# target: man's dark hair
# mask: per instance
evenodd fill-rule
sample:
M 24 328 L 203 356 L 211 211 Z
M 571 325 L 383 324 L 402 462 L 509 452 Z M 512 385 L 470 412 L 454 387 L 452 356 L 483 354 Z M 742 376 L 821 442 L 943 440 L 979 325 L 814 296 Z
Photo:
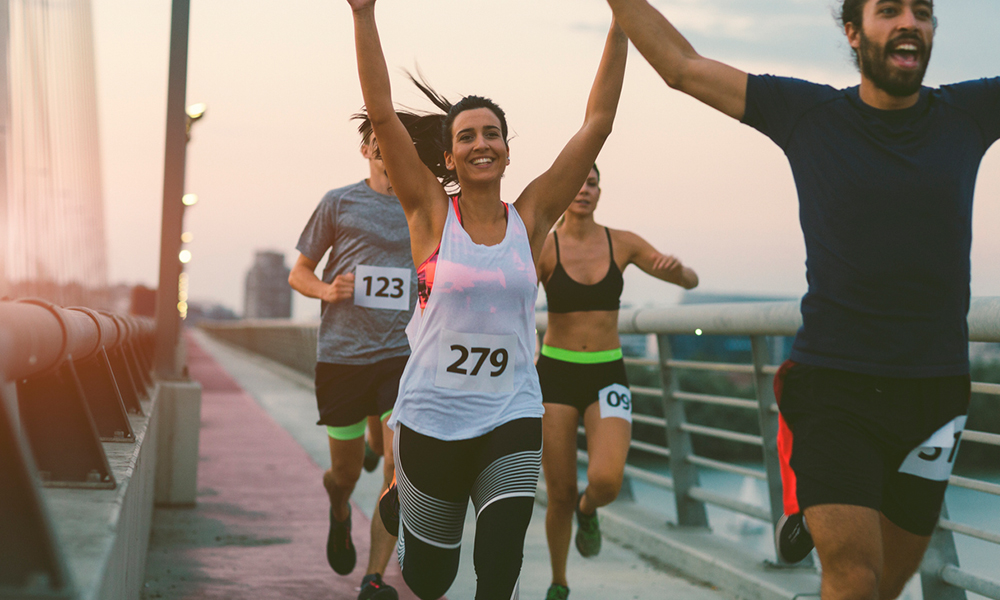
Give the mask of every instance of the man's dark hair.
M 600 183 L 600 172 L 596 163 L 594 163 L 592 167 L 592 169 L 596 172 L 597 176 L 598 183 Z
M 847 23 L 852 24 L 855 29 L 859 31 L 863 28 L 863 9 L 870 0 L 842 0 L 841 8 L 837 19 L 841 26 L 846 28 Z M 853 48 L 850 49 L 856 65 L 860 66 L 860 62 L 857 50 Z M 933 10 L 933 0 L 929 0 L 932 8 Z M 934 24 L 936 29 L 937 22 L 935 19 Z
M 846 28 L 848 23 L 852 24 L 855 30 L 861 31 L 863 23 L 863 10 L 866 4 L 870 0 L 843 0 L 839 16 L 837 17 L 838 21 L 842 27 Z M 858 51 L 852 47 L 851 52 L 856 66 L 860 67 L 860 61 Z

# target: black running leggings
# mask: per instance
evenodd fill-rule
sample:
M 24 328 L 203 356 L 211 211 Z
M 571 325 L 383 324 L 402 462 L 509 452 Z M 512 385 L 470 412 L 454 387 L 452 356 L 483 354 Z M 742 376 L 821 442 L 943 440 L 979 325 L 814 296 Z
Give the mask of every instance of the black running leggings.
M 404 579 L 412 591 L 423 600 L 438 599 L 448 590 L 457 574 L 465 516 L 470 496 L 476 511 L 476 529 L 474 561 L 477 578 L 476 600 L 516 600 L 526 531 L 531 517 L 541 460 L 542 432 L 541 419 L 517 419 L 500 426 L 485 435 L 468 440 L 444 441 L 419 434 L 401 424 L 394 439 L 396 475 L 400 504 L 400 521 L 398 556 Z

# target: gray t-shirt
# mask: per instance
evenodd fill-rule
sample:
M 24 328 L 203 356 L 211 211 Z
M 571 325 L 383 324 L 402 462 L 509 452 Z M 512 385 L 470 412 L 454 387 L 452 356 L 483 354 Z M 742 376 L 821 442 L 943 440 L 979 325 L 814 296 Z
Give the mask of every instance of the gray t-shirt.
M 297 248 L 305 257 L 319 263 L 329 248 L 330 252 L 321 280 L 330 284 L 337 275 L 354 273 L 359 265 L 375 268 L 366 271 L 368 277 L 356 277 L 356 292 L 360 283 L 363 294 L 352 299 L 334 303 L 322 302 L 317 354 L 317 361 L 344 364 L 371 364 L 385 359 L 409 355 L 409 348 L 404 330 L 413 312 L 416 299 L 416 277 L 413 265 L 406 217 L 396 197 L 377 193 L 362 182 L 330 191 L 323 198 L 301 234 Z M 365 296 L 378 302 L 400 305 L 405 297 L 404 285 L 408 290 L 408 308 L 393 309 L 358 306 Z M 380 266 L 408 270 L 409 276 L 403 277 L 402 272 L 379 271 Z

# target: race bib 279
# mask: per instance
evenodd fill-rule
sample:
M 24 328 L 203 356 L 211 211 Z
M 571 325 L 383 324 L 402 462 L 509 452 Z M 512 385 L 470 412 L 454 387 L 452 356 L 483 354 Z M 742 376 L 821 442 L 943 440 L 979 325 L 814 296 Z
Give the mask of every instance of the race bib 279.
M 438 364 L 435 379 L 435 386 L 453 389 L 496 393 L 513 391 L 517 335 L 491 335 L 475 333 L 462 333 L 442 330 L 439 341 Z

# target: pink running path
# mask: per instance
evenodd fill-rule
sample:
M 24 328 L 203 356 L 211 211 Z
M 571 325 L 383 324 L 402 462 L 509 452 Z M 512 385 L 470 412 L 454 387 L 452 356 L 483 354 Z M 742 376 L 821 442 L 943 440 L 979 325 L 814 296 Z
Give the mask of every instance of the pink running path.
M 157 509 L 154 518 L 154 530 L 149 553 L 144 598 L 218 600 L 355 599 L 367 564 L 370 521 L 357 506 L 353 505 L 353 538 L 359 558 L 354 572 L 341 578 L 326 564 L 325 549 L 330 505 L 321 483 L 322 471 L 288 432 L 277 423 L 189 336 L 187 341 L 190 376 L 203 386 L 197 507 L 191 508 Z M 394 556 L 384 578 L 407 600 L 417 598 L 405 587 Z

